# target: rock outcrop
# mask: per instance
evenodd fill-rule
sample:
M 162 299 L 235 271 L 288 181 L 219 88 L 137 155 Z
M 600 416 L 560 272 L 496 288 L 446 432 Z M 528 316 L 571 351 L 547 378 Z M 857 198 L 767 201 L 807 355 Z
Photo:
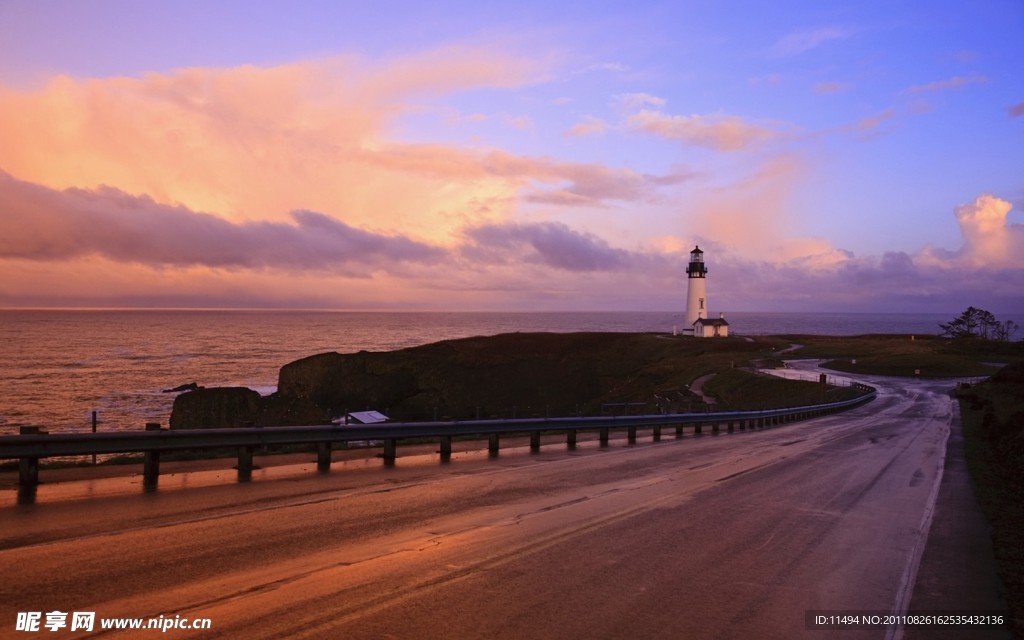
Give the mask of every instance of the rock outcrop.
M 244 387 L 216 387 L 214 388 L 203 388 L 186 392 L 176 397 L 173 406 L 170 422 L 170 429 L 233 428 L 255 425 L 261 413 L 261 397 L 258 392 Z

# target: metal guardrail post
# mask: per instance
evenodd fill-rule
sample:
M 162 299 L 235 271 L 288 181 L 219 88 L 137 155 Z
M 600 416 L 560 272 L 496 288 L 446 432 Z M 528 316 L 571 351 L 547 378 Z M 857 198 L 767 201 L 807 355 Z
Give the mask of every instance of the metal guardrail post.
M 662 428 L 661 426 L 655 426 L 653 430 L 653 441 L 658 442 L 661 440 Z
M 609 443 L 609 427 L 602 427 L 599 431 L 599 442 L 601 447 L 607 447 Z
M 39 457 L 21 457 L 19 460 L 19 479 L 18 484 L 19 490 L 19 502 L 23 499 L 30 503 L 34 498 L 35 492 L 39 482 Z M 46 433 L 41 431 L 39 427 L 23 426 L 19 429 L 19 435 L 40 435 Z
M 577 445 L 577 429 L 567 429 L 566 438 L 566 443 L 568 448 L 571 449 L 575 448 Z
M 452 453 L 452 436 L 441 436 L 440 441 L 440 447 L 439 451 L 441 458 L 445 461 L 450 460 Z
M 394 463 L 397 457 L 397 442 L 395 438 L 388 438 L 384 440 L 383 458 L 386 463 Z
M 39 468 L 39 458 L 34 457 L 19 458 L 19 487 L 32 488 L 38 486 Z
M 498 433 L 489 434 L 488 441 L 488 451 L 490 455 L 494 456 L 498 455 L 500 448 L 500 437 Z
M 160 452 L 155 450 L 149 450 L 144 452 L 143 485 L 144 490 L 155 490 L 158 484 L 160 461 Z M 146 423 L 145 428 L 146 432 L 161 431 L 160 423 Z
M 637 440 L 637 427 L 634 425 L 629 425 L 627 432 L 627 439 L 629 444 L 635 444 Z
M 316 444 L 317 452 L 317 470 L 323 472 L 328 471 L 331 465 L 332 443 L 328 441 L 326 442 L 320 442 Z
M 541 444 L 541 435 L 539 430 L 535 430 L 530 432 L 530 448 L 532 452 L 536 452 L 540 450 Z
M 251 480 L 252 476 L 252 472 L 254 467 L 253 460 L 254 447 L 250 446 L 241 446 L 238 450 L 237 479 L 241 482 L 246 482 Z

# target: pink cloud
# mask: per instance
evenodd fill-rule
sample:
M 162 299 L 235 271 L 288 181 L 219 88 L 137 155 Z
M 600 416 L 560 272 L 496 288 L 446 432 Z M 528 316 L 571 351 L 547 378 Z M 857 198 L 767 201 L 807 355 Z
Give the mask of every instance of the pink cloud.
M 730 116 L 704 116 L 700 115 L 684 116 L 669 115 L 661 112 L 644 109 L 628 117 L 626 123 L 630 128 L 697 146 L 709 148 L 720 151 L 738 151 L 758 143 L 774 138 L 778 135 L 770 129 L 746 123 L 741 118 Z
M 487 222 L 463 226 L 455 247 L 438 247 L 397 234 L 385 234 L 355 227 L 322 213 L 294 212 L 288 222 L 234 222 L 110 189 L 57 191 L 0 176 L 0 304 L 123 304 L 207 306 L 408 307 L 530 308 L 535 309 L 623 308 L 677 309 L 685 292 L 684 268 L 688 249 L 697 241 L 706 249 L 711 271 L 709 290 L 713 310 L 748 309 L 808 310 L 884 308 L 888 310 L 957 309 L 969 303 L 997 310 L 1023 310 L 1024 231 L 1008 221 L 1009 203 L 986 195 L 955 210 L 965 241 L 958 251 L 886 252 L 880 257 L 857 257 L 820 239 L 786 238 L 770 230 L 781 225 L 779 219 L 757 220 L 773 213 L 770 186 L 798 169 L 782 160 L 733 188 L 745 193 L 732 210 L 709 211 L 707 222 L 720 218 L 725 226 L 699 224 L 708 238 L 673 238 L 658 250 L 618 246 L 591 231 L 558 222 Z M 762 207 L 744 218 L 745 197 L 758 201 Z M 761 245 L 762 253 L 746 250 L 746 238 Z M 746 231 L 747 236 L 734 238 L 735 228 Z
M 965 242 L 964 246 L 959 253 L 959 257 L 975 266 L 994 267 L 1024 268 L 1024 225 L 1007 223 L 1007 217 L 1012 208 L 1012 203 L 984 193 L 972 203 L 955 207 L 955 215 Z
M 947 79 L 920 85 L 913 85 L 903 92 L 909 95 L 915 95 L 964 87 L 973 84 L 983 84 L 988 82 L 988 77 L 981 75 L 974 75 L 970 76 L 956 76 Z
M 848 38 L 853 34 L 853 30 L 847 27 L 835 26 L 824 26 L 790 33 L 779 40 L 772 46 L 769 52 L 773 57 L 786 57 L 799 55 L 817 48 L 827 43 Z
M 128 193 L 147 194 L 157 202 L 249 220 L 288 220 L 287 212 L 295 208 L 345 212 L 346 219 L 359 225 L 402 229 L 438 240 L 457 228 L 449 218 L 452 211 L 470 210 L 475 200 L 513 198 L 519 185 L 496 177 L 455 181 L 442 185 L 427 171 L 402 176 L 373 159 L 387 143 L 388 127 L 410 109 L 411 99 L 485 87 L 508 88 L 542 80 L 550 62 L 482 48 L 449 47 L 377 62 L 347 55 L 269 67 L 244 66 L 227 69 L 191 68 L 133 78 L 77 79 L 61 76 L 34 90 L 17 91 L 0 88 L 0 139 L 4 139 L 3 169 L 27 181 L 57 189 L 111 185 Z M 475 153 L 453 150 L 450 156 L 462 155 L 461 167 L 471 167 Z M 529 121 L 509 119 L 510 126 L 529 126 Z
M 603 134 L 608 128 L 608 124 L 603 120 L 599 118 L 591 116 L 584 116 L 582 120 L 566 131 L 566 134 L 575 137 L 582 137 Z
M 351 275 L 363 276 L 404 263 L 437 263 L 445 254 L 441 249 L 399 236 L 378 234 L 355 228 L 323 214 L 307 211 L 292 211 L 290 223 L 268 222 L 233 222 L 208 214 L 160 204 L 147 197 L 132 196 L 108 187 L 95 190 L 68 189 L 60 192 L 16 180 L 0 171 L 0 208 L 5 214 L 0 220 L 0 257 L 44 261 L 67 261 L 97 255 L 116 262 L 175 267 L 202 266 L 216 268 L 241 269 L 325 270 L 340 269 Z
M 838 82 L 832 81 L 834 82 L 821 82 L 814 85 L 814 92 L 820 94 L 832 94 L 846 91 L 849 87 L 849 83 Z

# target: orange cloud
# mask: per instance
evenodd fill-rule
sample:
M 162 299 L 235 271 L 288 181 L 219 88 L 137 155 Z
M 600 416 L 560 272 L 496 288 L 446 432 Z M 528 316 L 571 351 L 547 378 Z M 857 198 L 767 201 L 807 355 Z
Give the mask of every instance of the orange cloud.
M 647 200 L 658 187 L 676 180 L 673 176 L 641 176 L 627 170 L 446 145 L 403 143 L 390 138 L 389 127 L 409 109 L 414 98 L 483 87 L 513 88 L 545 79 L 550 62 L 516 57 L 485 49 L 447 48 L 380 62 L 344 56 L 269 67 L 244 66 L 227 69 L 184 69 L 135 78 L 75 79 L 61 75 L 38 89 L 25 91 L 0 88 L 0 137 L 5 143 L 2 169 L 21 180 L 55 189 L 113 187 L 124 193 L 149 197 L 157 203 L 213 213 L 235 221 L 291 221 L 290 212 L 299 209 L 324 212 L 355 228 L 400 233 L 432 243 L 453 243 L 462 226 L 512 217 L 520 201 L 602 207 L 604 198 Z M 510 126 L 530 127 L 530 120 L 508 116 Z
M 988 194 L 982 194 L 973 203 L 957 206 L 954 211 L 965 241 L 964 246 L 960 253 L 960 258 L 977 267 L 1016 268 L 1024 268 L 1024 225 L 1007 223 L 1007 217 L 1012 208 L 1011 203 Z
M 779 248 L 791 226 L 789 199 L 796 186 L 806 178 L 807 168 L 802 159 L 795 155 L 786 154 L 769 158 L 750 175 L 732 184 L 706 192 L 697 198 L 692 215 L 694 219 L 693 226 L 701 238 L 726 239 L 730 250 L 749 258 L 763 259 L 776 262 L 798 256 L 791 250 L 782 255 Z
M 162 204 L 181 204 L 189 208 L 249 220 L 278 219 L 297 207 L 333 213 L 358 226 L 409 230 L 425 237 L 440 238 L 454 229 L 446 219 L 450 212 L 470 208 L 473 201 L 513 196 L 518 185 L 492 176 L 441 183 L 434 176 L 386 172 L 370 159 L 387 143 L 387 126 L 406 109 L 411 96 L 438 94 L 480 87 L 516 87 L 543 77 L 545 63 L 484 50 L 444 49 L 377 63 L 346 56 L 268 67 L 245 66 L 227 69 L 186 69 L 134 78 L 76 79 L 61 75 L 37 90 L 19 91 L 0 87 L 0 136 L 5 145 L 1 168 L 22 179 L 57 189 L 110 185 L 128 193 L 145 194 Z M 472 153 L 462 150 L 463 166 L 470 166 Z
M 567 130 L 566 134 L 571 136 L 580 137 L 603 134 L 608 128 L 608 124 L 603 120 L 599 118 L 591 116 L 584 116 L 582 120 Z

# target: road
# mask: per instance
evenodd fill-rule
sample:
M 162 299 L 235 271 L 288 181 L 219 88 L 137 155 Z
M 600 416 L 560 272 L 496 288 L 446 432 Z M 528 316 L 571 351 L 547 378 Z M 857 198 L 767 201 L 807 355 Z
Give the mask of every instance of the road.
M 161 490 L 151 494 L 106 487 L 83 499 L 42 487 L 38 504 L 0 507 L 0 637 L 28 637 L 14 632 L 17 611 L 95 611 L 97 616 L 210 618 L 212 631 L 169 631 L 177 638 L 698 638 L 887 637 L 887 630 L 837 632 L 805 629 L 806 610 L 892 610 L 909 597 L 936 493 L 953 412 L 946 383 L 876 380 L 879 399 L 847 413 L 764 430 L 639 441 L 636 445 L 583 442 L 574 451 L 555 443 L 532 455 L 528 449 L 503 450 L 499 456 L 457 453 L 449 464 L 432 457 L 402 458 L 391 468 L 374 461 L 317 474 L 310 467 L 283 469 L 250 483 L 210 482 L 208 477 L 161 479 Z M 74 637 L 66 630 L 46 637 Z

